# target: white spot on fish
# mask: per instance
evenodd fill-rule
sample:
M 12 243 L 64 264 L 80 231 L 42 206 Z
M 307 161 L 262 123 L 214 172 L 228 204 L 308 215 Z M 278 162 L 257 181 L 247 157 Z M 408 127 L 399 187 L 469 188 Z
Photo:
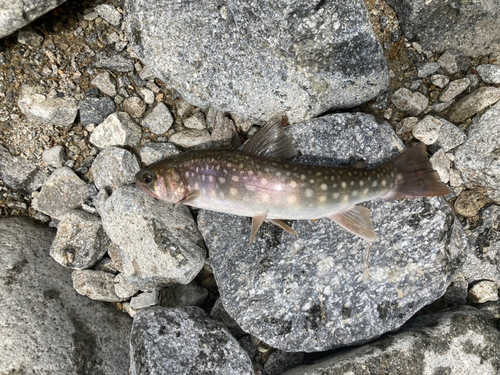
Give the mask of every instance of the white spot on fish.
M 286 172 L 286 176 L 290 176 L 291 173 L 290 172 Z
M 311 189 L 306 189 L 305 193 L 306 197 L 311 198 L 314 194 L 313 190 Z
M 194 185 L 194 189 L 197 190 L 195 189 L 199 189 L 199 184 L 197 181 Z
M 209 180 L 209 182 L 213 182 L 213 176 L 208 176 Z
M 277 177 L 280 177 L 281 176 L 281 172 L 278 171 L 276 174 Z
M 363 187 L 362 186 L 364 185 L 364 181 L 362 180 L 359 181 L 359 186 Z
M 353 197 L 357 196 L 358 195 L 358 191 L 357 190 L 353 190 L 351 193 Z
M 365 188 L 363 192 L 366 196 L 367 192 L 368 194 L 369 188 Z
M 372 187 L 377 187 L 378 183 L 379 182 L 375 181 L 372 183 Z
M 237 176 L 232 176 L 232 181 L 237 182 L 239 181 L 239 177 Z
M 291 183 L 290 184 L 291 188 L 295 188 L 297 185 L 297 183 L 293 180 L 289 182 Z
M 328 188 L 327 184 L 323 183 L 322 185 L 321 183 L 321 189 L 324 191 L 326 191 Z
M 268 180 L 266 178 L 262 178 L 261 181 L 261 182 L 263 185 L 267 184 Z
M 225 193 L 223 191 L 219 191 L 219 193 L 220 197 L 224 199 L 225 197 Z
M 289 204 L 293 204 L 296 203 L 297 199 L 298 198 L 294 195 L 290 195 L 289 197 L 288 195 L 287 201 Z
M 188 171 L 186 172 L 185 173 L 185 177 L 188 178 L 190 174 Z
M 205 181 L 206 177 L 205 175 L 202 175 L 202 180 Z
M 393 170 L 390 174 L 390 176 L 394 178 L 394 173 Z
M 199 167 L 196 167 L 196 173 L 199 173 Z
M 347 186 L 346 182 L 342 182 L 341 185 L 343 189 L 344 187 L 344 190 Z
M 238 194 L 238 190 L 235 188 L 230 188 L 230 193 L 232 196 L 236 196 Z
M 265 172 L 269 172 L 271 170 L 269 168 L 265 168 L 264 170 Z
M 314 179 L 310 179 L 309 181 L 312 185 L 313 183 L 314 185 L 315 181 Z
M 306 178 L 306 176 L 302 174 L 300 177 L 301 180 L 305 180 Z
M 322 175 L 322 172 L 317 172 L 316 175 L 318 177 Z
M 354 186 L 354 183 L 356 182 L 352 181 L 350 182 L 350 186 Z
M 223 184 L 227 181 L 226 180 L 224 177 L 219 177 L 219 182 Z
M 352 173 L 350 172 L 348 172 L 348 176 L 351 177 L 352 175 Z
M 384 188 L 387 184 L 387 181 L 385 179 L 383 180 L 382 180 L 381 184 Z
M 246 185 L 246 189 L 250 191 L 254 191 L 257 189 L 252 185 Z
M 249 175 L 253 175 L 255 173 L 251 170 L 249 170 L 248 173 Z
M 342 198 L 343 202 L 348 202 L 349 198 L 349 196 L 348 195 L 344 195 L 343 200 Z
M 339 197 L 339 192 L 338 194 L 337 192 L 333 194 L 333 198 L 336 199 L 340 198 Z
M 327 198 L 326 196 L 321 196 L 319 199 L 320 202 L 325 202 Z

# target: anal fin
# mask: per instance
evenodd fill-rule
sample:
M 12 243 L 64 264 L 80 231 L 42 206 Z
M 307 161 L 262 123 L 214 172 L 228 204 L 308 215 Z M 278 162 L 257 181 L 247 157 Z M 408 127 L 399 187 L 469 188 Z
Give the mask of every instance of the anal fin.
M 252 228 L 250 240 L 248 246 L 250 246 L 255 238 L 258 231 L 265 220 L 267 216 L 267 210 L 265 213 L 252 217 Z
M 293 234 L 297 236 L 298 235 L 297 232 L 285 223 L 283 221 L 276 219 L 267 219 L 268 221 L 277 226 L 281 228 L 289 233 Z
M 345 210 L 329 217 L 329 219 L 333 221 L 350 232 L 364 239 L 365 241 L 370 242 L 376 241 L 377 238 L 374 229 L 370 216 L 370 210 L 362 206 L 353 206 Z

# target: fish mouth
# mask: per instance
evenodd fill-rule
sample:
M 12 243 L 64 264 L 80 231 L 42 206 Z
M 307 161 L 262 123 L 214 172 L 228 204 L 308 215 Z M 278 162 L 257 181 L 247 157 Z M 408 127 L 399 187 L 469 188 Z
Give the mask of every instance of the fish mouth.
M 159 199 L 158 195 L 153 192 L 148 188 L 140 183 L 139 184 L 136 180 L 135 184 L 142 190 L 149 195 L 154 198 Z

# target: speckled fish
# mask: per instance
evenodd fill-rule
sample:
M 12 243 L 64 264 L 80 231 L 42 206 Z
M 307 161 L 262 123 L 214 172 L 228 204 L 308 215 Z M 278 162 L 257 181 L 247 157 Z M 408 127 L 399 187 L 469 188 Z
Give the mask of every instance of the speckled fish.
M 242 151 L 230 150 L 202 150 L 190 151 L 151 164 L 137 173 L 136 182 L 145 192 L 158 199 L 178 205 L 183 204 L 203 209 L 252 217 L 251 244 L 265 219 L 291 233 L 297 233 L 281 220 L 304 220 L 328 218 L 369 242 L 377 240 L 370 217 L 370 210 L 356 204 L 378 198 L 408 198 L 447 195 L 449 191 L 432 167 L 427 157 L 424 144 L 415 146 L 376 169 L 356 168 L 341 168 L 293 163 L 284 160 L 294 156 L 296 152 L 290 140 L 286 135 L 278 118 L 267 123 L 251 138 Z

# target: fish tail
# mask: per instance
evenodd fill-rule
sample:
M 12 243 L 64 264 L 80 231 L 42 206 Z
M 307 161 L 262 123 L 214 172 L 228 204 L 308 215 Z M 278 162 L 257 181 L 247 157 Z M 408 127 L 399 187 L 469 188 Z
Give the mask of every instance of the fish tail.
M 381 167 L 387 167 L 395 172 L 395 185 L 385 197 L 388 198 L 407 198 L 426 197 L 446 195 L 450 193 L 449 189 L 440 179 L 439 175 L 432 167 L 426 153 L 424 144 L 420 143 L 399 155 Z

